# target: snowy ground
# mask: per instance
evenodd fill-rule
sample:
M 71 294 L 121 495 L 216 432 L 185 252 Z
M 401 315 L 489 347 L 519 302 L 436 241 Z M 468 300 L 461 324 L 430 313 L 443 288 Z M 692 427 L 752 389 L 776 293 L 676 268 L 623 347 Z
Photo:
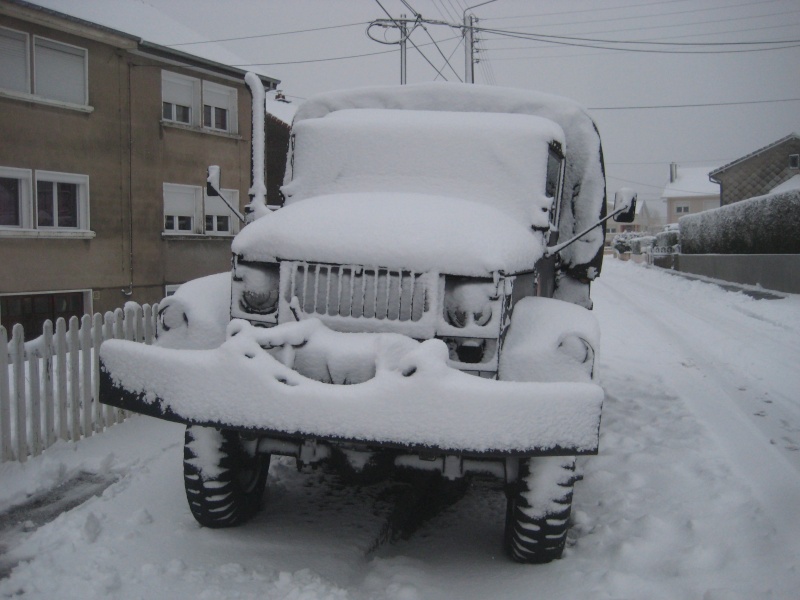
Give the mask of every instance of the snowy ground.
M 202 530 L 190 516 L 181 483 L 182 427 L 138 416 L 102 435 L 74 444 L 61 443 L 23 466 L 6 463 L 0 471 L 0 597 L 55 598 L 265 598 L 316 599 L 565 598 L 743 600 L 797 598 L 800 587 L 800 337 L 800 296 L 764 301 L 636 265 L 610 260 L 592 291 L 602 331 L 601 381 L 606 391 L 600 455 L 578 461 L 585 479 L 576 486 L 574 522 L 564 559 L 542 567 L 511 564 L 501 553 L 504 502 L 501 491 L 476 484 L 464 498 L 421 527 L 409 540 L 376 546 L 396 491 L 386 485 L 360 489 L 341 487 L 330 475 L 299 475 L 285 459 L 272 468 L 265 509 L 250 525 L 234 530 Z M 105 488 L 74 509 L 70 505 Z

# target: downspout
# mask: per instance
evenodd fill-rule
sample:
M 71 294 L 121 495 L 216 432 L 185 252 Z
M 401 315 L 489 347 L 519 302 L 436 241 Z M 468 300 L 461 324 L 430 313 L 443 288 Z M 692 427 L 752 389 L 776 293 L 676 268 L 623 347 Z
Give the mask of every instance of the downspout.
M 251 92 L 252 99 L 251 164 L 252 169 L 251 180 L 251 187 L 248 193 L 251 199 L 245 210 L 247 223 L 269 214 L 266 199 L 265 170 L 265 112 L 266 108 L 265 101 L 265 90 L 259 77 L 255 73 L 249 72 L 245 74 L 245 81 Z
M 128 201 L 129 223 L 129 272 L 130 276 L 128 290 L 121 290 L 126 297 L 133 296 L 133 280 L 134 260 L 133 235 L 134 237 L 133 222 L 132 192 L 133 182 L 133 141 L 132 112 L 132 70 L 134 65 L 128 62 L 128 88 L 127 92 L 128 102 L 128 158 L 129 162 L 128 183 Z

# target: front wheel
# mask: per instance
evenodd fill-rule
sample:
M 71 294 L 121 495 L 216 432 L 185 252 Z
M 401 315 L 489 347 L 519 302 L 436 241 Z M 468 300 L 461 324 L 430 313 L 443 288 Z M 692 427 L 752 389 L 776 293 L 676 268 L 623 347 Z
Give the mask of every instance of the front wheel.
M 507 553 L 514 561 L 522 563 L 545 563 L 561 558 L 566 541 L 575 479 L 575 457 L 543 457 L 521 460 L 518 480 L 507 490 L 507 504 L 504 542 Z
M 257 440 L 245 441 L 237 431 L 190 425 L 186 427 L 184 450 L 184 479 L 186 495 L 192 514 L 201 525 L 212 528 L 230 527 L 242 524 L 254 516 L 259 509 L 266 482 L 270 459 L 270 455 L 257 453 Z

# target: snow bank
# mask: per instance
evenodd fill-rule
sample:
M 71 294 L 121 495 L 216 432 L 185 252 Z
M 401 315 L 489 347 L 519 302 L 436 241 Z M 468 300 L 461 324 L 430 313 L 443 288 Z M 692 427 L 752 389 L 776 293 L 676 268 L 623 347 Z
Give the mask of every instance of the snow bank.
M 800 236 L 796 235 L 800 228 L 800 190 L 795 189 L 787 192 L 753 198 L 693 215 L 684 216 L 679 220 L 681 244 L 681 252 L 687 254 L 800 254 Z
M 113 340 L 102 345 L 101 359 L 116 384 L 133 393 L 143 395 L 143 401 L 198 423 L 218 423 L 281 432 L 481 452 L 496 451 L 528 452 L 558 448 L 574 449 L 578 453 L 596 451 L 603 390 L 590 383 L 533 383 L 484 380 L 447 367 L 448 349 L 439 339 L 409 344 L 408 338 L 386 334 L 352 334 L 329 331 L 316 320 L 285 324 L 265 331 L 238 320 L 230 323 L 230 339 L 218 349 L 187 352 Z M 338 364 L 318 362 L 315 373 L 335 381 L 362 381 L 351 385 L 333 385 L 309 378 L 277 361 L 274 354 L 289 364 L 301 364 L 304 356 L 293 347 L 308 346 L 311 352 L 336 357 Z

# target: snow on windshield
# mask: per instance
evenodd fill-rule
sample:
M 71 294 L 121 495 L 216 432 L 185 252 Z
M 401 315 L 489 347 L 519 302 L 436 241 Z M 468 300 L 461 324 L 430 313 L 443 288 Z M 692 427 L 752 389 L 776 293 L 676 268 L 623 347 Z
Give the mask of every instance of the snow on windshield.
M 302 121 L 294 127 L 295 143 L 291 179 L 282 189 L 289 205 L 300 200 L 321 195 L 355 192 L 408 192 L 452 197 L 484 203 L 508 211 L 518 222 L 546 227 L 551 200 L 545 196 L 545 186 L 548 144 L 553 140 L 563 145 L 563 132 L 553 121 L 527 115 L 361 109 L 336 111 L 323 118 Z

